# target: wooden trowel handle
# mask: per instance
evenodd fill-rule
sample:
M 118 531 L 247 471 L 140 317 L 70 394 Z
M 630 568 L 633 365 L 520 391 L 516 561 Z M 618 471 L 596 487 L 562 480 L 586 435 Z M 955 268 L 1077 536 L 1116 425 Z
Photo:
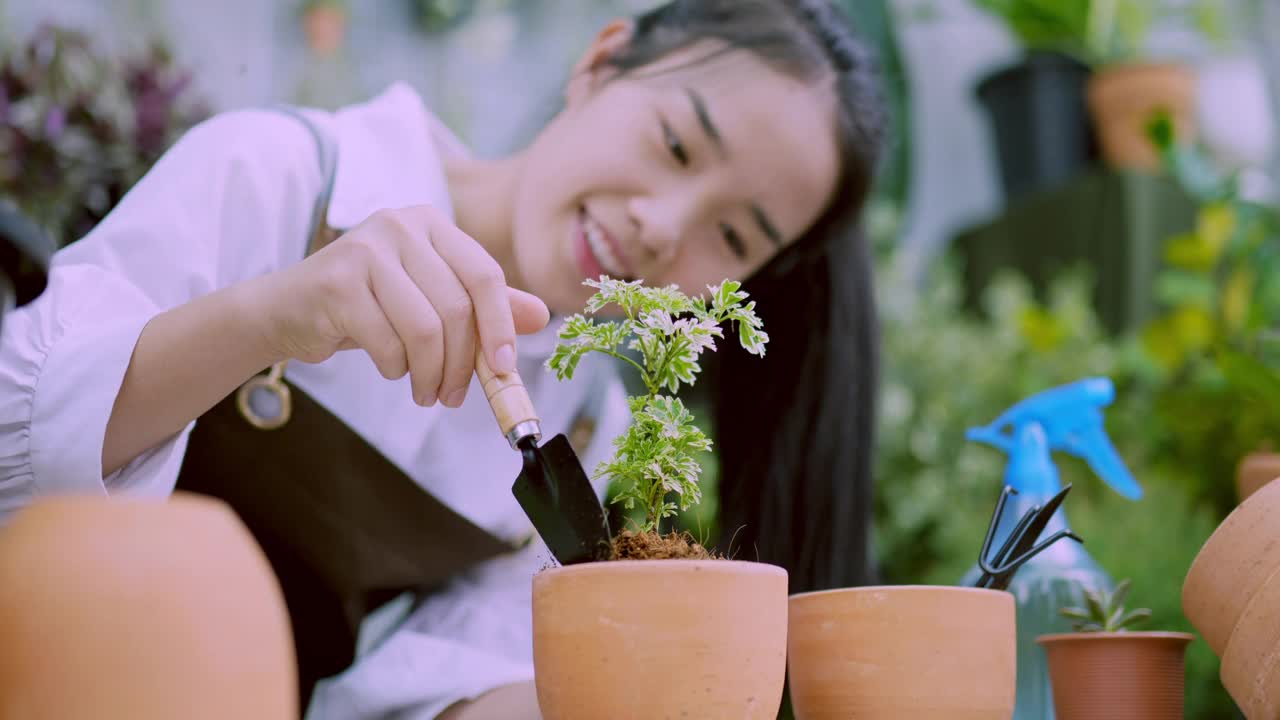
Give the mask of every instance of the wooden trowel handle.
M 532 435 L 536 442 L 541 436 L 540 420 L 519 374 L 515 371 L 505 374 L 495 373 L 489 366 L 481 348 L 477 345 L 476 358 L 476 371 L 500 429 L 514 449 L 518 441 Z

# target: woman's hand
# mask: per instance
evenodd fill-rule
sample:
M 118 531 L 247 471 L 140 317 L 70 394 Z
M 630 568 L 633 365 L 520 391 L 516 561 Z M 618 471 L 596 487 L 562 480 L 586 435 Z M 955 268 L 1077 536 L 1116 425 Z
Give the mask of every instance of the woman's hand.
M 380 211 L 303 262 L 263 279 L 260 299 L 266 308 L 268 342 L 278 357 L 319 363 L 340 350 L 360 348 L 367 352 L 383 376 L 391 380 L 410 374 L 415 402 L 428 406 L 439 400 L 451 408 L 462 404 L 474 370 L 477 336 L 490 366 L 498 373 L 515 370 L 515 337 L 542 329 L 550 318 L 546 306 L 536 297 L 508 287 L 501 267 L 477 242 L 457 228 L 443 213 L 426 206 Z
M 439 716 L 437 720 L 539 720 L 541 716 L 538 705 L 535 684 L 530 682 L 500 687 L 485 694 L 472 701 L 465 701 L 452 706 Z

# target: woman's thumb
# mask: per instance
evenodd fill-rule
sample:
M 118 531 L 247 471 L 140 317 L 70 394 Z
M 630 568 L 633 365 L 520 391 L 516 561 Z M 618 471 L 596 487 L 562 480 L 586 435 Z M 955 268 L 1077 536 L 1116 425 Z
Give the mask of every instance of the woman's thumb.
M 549 321 L 550 317 L 548 308 L 540 299 L 533 295 L 514 288 L 508 287 L 508 295 L 516 333 L 521 335 L 534 333 L 544 328 Z

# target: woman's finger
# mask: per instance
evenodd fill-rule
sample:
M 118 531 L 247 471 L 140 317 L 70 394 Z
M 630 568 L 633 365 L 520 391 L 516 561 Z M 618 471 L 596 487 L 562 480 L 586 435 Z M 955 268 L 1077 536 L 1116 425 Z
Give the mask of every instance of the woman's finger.
M 529 293 L 508 286 L 507 291 L 509 304 L 514 323 L 515 332 L 519 335 L 525 335 L 535 333 L 543 329 L 549 321 L 550 317 L 548 308 L 540 299 Z
M 415 402 L 423 406 L 432 406 L 439 398 L 445 360 L 445 340 L 441 319 L 419 287 L 406 272 L 399 258 L 390 256 L 374 264 L 371 274 L 373 291 L 381 308 L 404 347 Z
M 409 369 L 404 345 L 371 292 L 351 293 L 341 312 L 343 332 L 359 347 L 365 351 L 385 378 L 394 380 L 404 376 Z
M 500 374 L 515 371 L 515 328 L 505 277 L 500 266 L 481 245 L 445 219 L 433 214 L 431 218 L 431 241 L 436 250 L 453 271 L 466 293 L 473 309 L 480 342 L 491 368 Z
M 440 255 L 431 239 L 438 224 L 427 218 L 421 218 L 423 224 L 417 225 L 419 218 L 411 216 L 405 218 L 405 231 L 399 235 L 399 259 L 408 276 L 435 310 L 441 324 L 444 350 L 438 397 L 447 407 L 459 407 L 464 400 L 475 368 L 476 321 L 472 300 L 451 266 Z

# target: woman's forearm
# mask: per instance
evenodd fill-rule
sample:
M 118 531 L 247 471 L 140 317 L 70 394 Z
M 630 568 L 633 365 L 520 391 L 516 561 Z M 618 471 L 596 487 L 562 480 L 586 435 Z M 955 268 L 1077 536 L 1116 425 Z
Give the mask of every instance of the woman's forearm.
M 103 474 L 107 476 L 147 450 L 168 439 L 236 389 L 243 381 L 279 360 L 270 340 L 265 319 L 259 316 L 268 279 L 260 278 L 206 295 L 156 316 L 145 326 L 136 345 L 106 427 L 102 457 Z

